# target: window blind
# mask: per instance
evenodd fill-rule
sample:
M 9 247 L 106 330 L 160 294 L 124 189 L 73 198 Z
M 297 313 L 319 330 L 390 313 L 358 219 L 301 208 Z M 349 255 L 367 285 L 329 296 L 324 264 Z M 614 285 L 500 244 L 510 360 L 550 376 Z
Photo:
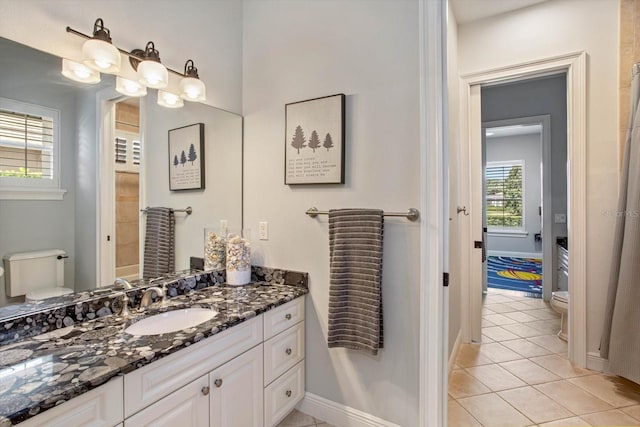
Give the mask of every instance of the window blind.
M 7 176 L 24 178 L 53 179 L 54 122 L 53 118 L 26 114 L 5 110 L 0 110 L 0 176 Z
M 140 165 L 141 155 L 141 142 L 136 140 L 133 140 L 132 144 L 133 158 L 133 164 L 136 165 Z
M 127 139 L 115 137 L 115 161 L 119 163 L 126 163 L 127 159 Z
M 521 164 L 509 164 L 493 165 L 487 164 L 485 171 L 485 190 L 487 218 L 487 225 L 497 227 L 517 227 L 519 228 L 523 226 L 523 193 L 522 170 L 523 168 Z

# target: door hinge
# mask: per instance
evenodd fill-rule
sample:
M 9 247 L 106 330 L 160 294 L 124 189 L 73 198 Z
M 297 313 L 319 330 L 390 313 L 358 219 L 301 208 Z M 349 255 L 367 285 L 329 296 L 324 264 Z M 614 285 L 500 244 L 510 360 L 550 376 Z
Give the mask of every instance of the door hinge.
M 443 285 L 444 287 L 448 287 L 449 285 L 449 274 L 448 272 L 444 272 L 443 275 Z

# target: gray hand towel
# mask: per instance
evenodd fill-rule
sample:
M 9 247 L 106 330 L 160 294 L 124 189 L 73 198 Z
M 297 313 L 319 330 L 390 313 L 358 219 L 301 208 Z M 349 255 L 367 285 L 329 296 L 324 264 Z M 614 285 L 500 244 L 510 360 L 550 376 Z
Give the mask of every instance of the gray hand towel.
M 143 273 L 144 279 L 149 279 L 161 276 L 164 274 L 174 272 L 175 268 L 175 217 L 172 209 L 161 207 L 152 207 L 147 209 Z
M 383 211 L 372 209 L 341 209 L 329 211 L 330 277 L 328 339 L 328 347 L 341 347 L 365 351 L 375 355 L 383 346 L 383 320 L 381 287 L 382 277 L 383 233 Z

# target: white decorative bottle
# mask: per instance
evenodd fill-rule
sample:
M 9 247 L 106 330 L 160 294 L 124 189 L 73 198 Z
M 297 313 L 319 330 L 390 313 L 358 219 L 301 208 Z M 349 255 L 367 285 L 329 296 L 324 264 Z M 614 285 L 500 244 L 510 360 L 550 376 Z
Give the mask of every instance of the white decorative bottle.
M 226 229 L 221 229 L 219 232 L 212 228 L 205 228 L 205 233 L 204 256 L 205 261 L 204 266 L 205 270 L 216 270 L 214 271 L 224 270 L 226 266 Z
M 229 234 L 227 237 L 226 262 L 226 284 L 236 286 L 249 284 L 251 277 L 251 263 L 250 244 L 248 240 L 237 234 Z

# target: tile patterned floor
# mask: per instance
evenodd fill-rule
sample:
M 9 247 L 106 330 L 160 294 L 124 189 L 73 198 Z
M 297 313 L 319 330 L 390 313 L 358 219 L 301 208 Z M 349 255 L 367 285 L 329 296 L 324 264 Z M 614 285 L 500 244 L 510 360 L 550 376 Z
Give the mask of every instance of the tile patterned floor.
M 323 421 L 310 416 L 299 411 L 294 409 L 277 427 L 333 427 L 333 426 Z
M 462 344 L 449 380 L 448 427 L 538 427 L 599 426 L 640 426 L 640 386 L 619 377 L 607 375 L 573 367 L 567 359 L 567 344 L 556 336 L 561 324 L 558 316 L 543 300 L 528 298 L 517 292 L 490 289 L 483 304 L 483 344 Z

